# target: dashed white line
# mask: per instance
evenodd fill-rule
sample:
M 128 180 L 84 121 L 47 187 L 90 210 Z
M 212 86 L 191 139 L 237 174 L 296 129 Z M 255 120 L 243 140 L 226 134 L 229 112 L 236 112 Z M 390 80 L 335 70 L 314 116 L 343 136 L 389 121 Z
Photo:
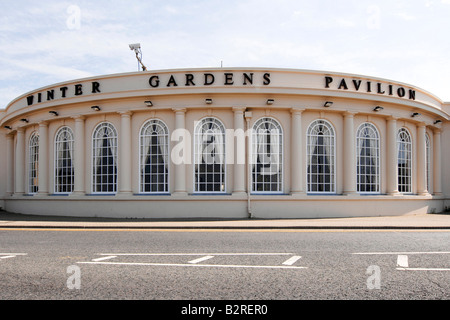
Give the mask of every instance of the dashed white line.
M 450 271 L 450 268 L 409 268 L 408 255 L 415 255 L 438 254 L 450 254 L 450 251 L 435 251 L 433 252 L 375 252 L 355 253 L 352 254 L 359 255 L 397 255 L 397 266 L 396 270 L 413 271 Z
M 189 261 L 189 263 L 194 264 L 196 264 L 203 261 L 208 260 L 214 257 L 215 256 L 209 255 L 193 260 Z
M 405 268 L 399 267 L 395 269 L 399 270 L 414 271 L 450 271 L 450 268 Z
M 263 255 L 261 256 L 280 255 L 293 255 L 293 253 L 99 253 L 99 255 L 103 255 L 110 256 L 114 255 L 119 256 L 207 256 L 211 255 L 216 256 L 224 256 L 228 255 L 235 256 L 252 256 L 252 255 L 256 256 Z
M 287 266 L 272 266 L 250 265 L 224 265 L 202 264 L 179 264 L 157 263 L 137 263 L 115 262 L 94 262 L 77 262 L 77 264 L 93 264 L 116 265 L 123 265 L 146 266 L 159 266 L 190 267 L 206 267 L 229 268 L 251 268 L 272 269 L 307 269 L 307 267 Z
M 404 268 L 408 268 L 409 264 L 408 263 L 408 256 L 406 255 L 398 255 L 397 260 L 397 266 L 400 267 Z
M 287 253 L 282 253 L 208 253 L 133 253 L 97 253 L 105 257 L 93 259 L 89 262 L 76 262 L 82 264 L 92 264 L 115 265 L 144 266 L 163 266 L 186 267 L 205 267 L 228 268 L 251 268 L 274 269 L 307 269 L 307 267 L 291 266 L 302 257 L 301 256 L 293 255 L 293 253 Z M 199 263 L 211 259 L 216 256 L 283 256 L 286 255 L 291 255 L 291 257 L 283 262 L 283 266 L 259 265 L 240 265 L 232 264 L 228 265 L 218 264 L 201 264 Z M 119 256 L 199 256 L 198 258 L 188 261 L 188 263 L 162 263 L 118 262 L 113 262 L 105 261 Z
M 294 256 L 290 258 L 282 263 L 284 265 L 292 265 L 302 257 L 300 256 Z
M 95 258 L 97 259 L 92 259 L 92 261 L 99 262 L 97 261 L 102 261 L 112 259 L 118 257 L 116 256 L 105 256 L 107 257 Z
M 397 255 L 402 255 L 421 254 L 450 254 L 450 252 L 446 251 L 442 251 L 440 252 L 367 252 L 353 253 L 351 254 L 360 255 L 390 255 L 388 254 Z
M 25 253 L 0 253 L 0 259 L 6 259 L 13 258 L 20 255 L 22 256 L 24 255 L 28 255 Z

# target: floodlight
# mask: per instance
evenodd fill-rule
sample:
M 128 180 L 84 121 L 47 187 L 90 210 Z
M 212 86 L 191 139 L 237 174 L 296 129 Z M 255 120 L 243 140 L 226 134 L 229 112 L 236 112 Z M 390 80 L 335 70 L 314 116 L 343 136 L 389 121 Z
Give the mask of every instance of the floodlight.
M 138 71 L 139 69 L 139 64 L 140 66 L 141 64 L 143 72 L 144 71 L 148 70 L 142 62 L 142 53 L 140 43 L 137 43 L 133 44 L 129 44 L 130 50 L 132 50 L 135 52 L 137 60 L 138 60 Z
M 373 110 L 374 111 L 379 111 L 384 109 L 384 108 L 380 106 L 376 106 Z

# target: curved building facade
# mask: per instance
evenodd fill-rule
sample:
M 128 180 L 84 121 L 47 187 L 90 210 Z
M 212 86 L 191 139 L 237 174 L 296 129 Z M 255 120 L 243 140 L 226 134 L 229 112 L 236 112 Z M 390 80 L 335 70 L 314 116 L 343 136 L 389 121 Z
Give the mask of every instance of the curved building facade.
M 65 82 L 38 89 L 16 98 L 0 114 L 0 186 L 0 207 L 11 212 L 45 215 L 151 218 L 305 218 L 393 215 L 440 212 L 450 206 L 450 169 L 446 160 L 450 158 L 450 104 L 415 86 L 384 79 L 350 74 L 303 70 L 248 68 L 184 69 L 137 72 L 102 76 Z

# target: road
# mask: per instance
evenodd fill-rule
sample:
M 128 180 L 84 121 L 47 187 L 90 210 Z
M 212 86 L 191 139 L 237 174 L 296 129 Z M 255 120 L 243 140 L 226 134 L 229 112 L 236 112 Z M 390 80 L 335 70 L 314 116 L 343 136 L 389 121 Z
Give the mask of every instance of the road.
M 128 230 L 21 230 L 1 229 L 0 234 L 0 300 L 95 300 L 99 299 L 116 300 L 154 300 L 335 300 L 391 300 L 395 299 L 446 300 L 450 299 L 450 231 L 445 231 L 305 230 Z

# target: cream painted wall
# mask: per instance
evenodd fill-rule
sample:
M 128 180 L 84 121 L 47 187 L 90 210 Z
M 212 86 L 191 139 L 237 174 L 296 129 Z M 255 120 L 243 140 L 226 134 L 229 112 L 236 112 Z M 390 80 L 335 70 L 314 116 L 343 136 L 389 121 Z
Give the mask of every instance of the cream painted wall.
M 442 176 L 443 192 L 446 196 L 447 200 L 446 205 L 450 209 L 450 123 L 447 122 L 443 125 L 443 129 L 441 134 L 442 152 L 442 172 L 443 172 Z
M 4 130 L 0 130 L 0 168 L 6 168 L 6 158 L 8 155 L 6 151 L 6 131 Z M 4 209 L 4 201 L 3 199 L 6 195 L 6 189 L 7 171 L 4 169 L 0 169 L 0 209 Z
M 48 121 L 48 163 L 39 165 L 48 165 L 48 184 L 49 196 L 6 196 L 6 152 L 0 153 L 0 208 L 3 204 L 8 210 L 38 214 L 56 214 L 66 212 L 70 215 L 126 216 L 135 217 L 193 217 L 210 215 L 216 217 L 247 217 L 247 195 L 232 195 L 234 184 L 234 167 L 231 163 L 226 165 L 226 194 L 218 196 L 194 195 L 193 151 L 190 155 L 185 174 L 187 196 L 139 196 L 139 134 L 144 123 L 150 119 L 158 119 L 168 125 L 169 135 L 175 130 L 175 108 L 185 108 L 185 127 L 190 133 L 190 143 L 193 148 L 195 124 L 204 117 L 214 117 L 220 120 L 227 129 L 234 129 L 234 118 L 233 107 L 242 107 L 253 114 L 248 124 L 250 128 L 262 117 L 271 117 L 279 122 L 283 130 L 283 195 L 250 195 L 252 213 L 256 216 L 267 218 L 271 217 L 271 212 L 280 217 L 308 217 L 374 215 L 381 213 L 394 214 L 441 211 L 445 205 L 450 206 L 450 167 L 447 160 L 450 156 L 450 124 L 448 120 L 449 104 L 443 104 L 435 97 L 417 88 L 417 100 L 412 102 L 406 99 L 333 88 L 326 91 L 323 87 L 323 73 L 311 71 L 287 70 L 243 70 L 260 76 L 265 72 L 271 72 L 271 86 L 263 86 L 260 77 L 253 86 L 239 85 L 243 69 L 230 70 L 235 73 L 236 86 L 225 86 L 221 83 L 224 70 L 195 70 L 191 72 L 199 79 L 204 72 L 213 72 L 219 81 L 209 87 L 205 86 L 168 88 L 163 85 L 156 89 L 148 90 L 148 76 L 157 72 L 113 75 L 55 85 L 32 93 L 43 92 L 48 89 L 78 83 L 88 86 L 93 80 L 101 82 L 102 93 L 45 102 L 31 106 L 24 105 L 27 95 L 14 99 L 6 111 L 0 112 L 0 150 L 6 149 L 5 124 L 13 126 L 13 134 L 19 126 L 25 126 L 25 192 L 28 192 L 28 142 L 33 131 L 39 131 L 39 121 Z M 306 133 L 309 126 L 315 119 L 324 119 L 331 123 L 335 131 L 336 145 L 336 196 L 295 196 L 290 195 L 292 182 L 291 169 L 291 148 L 296 139 L 301 143 L 300 168 L 302 172 L 303 192 L 307 192 L 306 157 Z M 346 112 L 354 112 L 352 131 L 356 141 L 356 131 L 363 122 L 370 122 L 377 127 L 380 137 L 380 196 L 341 196 L 344 190 L 345 163 L 344 116 Z M 120 150 L 124 145 L 131 144 L 131 195 L 101 196 L 92 194 L 92 137 L 95 127 L 105 121 L 113 124 L 118 134 L 118 169 L 122 162 Z M 84 165 L 85 195 L 64 197 L 51 195 L 54 191 L 54 142 L 57 131 L 63 126 L 68 126 L 75 132 L 75 121 L 72 117 L 84 114 Z M 397 119 L 397 130 L 403 127 L 410 133 L 413 145 L 412 195 L 386 196 L 387 188 L 387 119 L 390 115 Z M 428 196 L 417 196 L 417 130 L 419 122 L 424 122 L 432 144 L 435 130 L 442 126 L 442 181 L 444 197 Z M 122 141 L 122 124 L 120 112 L 131 110 L 131 132 L 129 141 Z M 301 136 L 292 137 L 292 108 L 305 109 L 301 114 Z M 169 189 L 172 194 L 175 189 L 175 166 L 171 161 L 169 175 Z M 181 79 L 187 70 L 159 71 L 162 80 L 172 74 Z M 355 75 L 333 74 L 334 80 L 355 78 Z M 376 82 L 385 80 L 367 77 L 357 77 L 362 80 Z M 324 101 L 334 101 L 333 107 L 323 108 Z M 375 113 L 372 108 L 381 104 L 385 110 Z M 56 118 L 48 114 L 48 110 L 56 110 L 60 115 Z M 97 113 L 89 108 L 95 104 L 103 109 Z M 145 107 L 144 100 L 153 100 L 153 107 Z M 422 114 L 419 119 L 412 118 L 411 114 L 418 111 Z M 433 125 L 435 118 L 443 119 L 442 125 Z M 31 122 L 26 125 L 19 120 L 26 116 Z M 211 98 L 213 103 L 206 106 L 204 98 Z M 273 105 L 265 104 L 268 98 L 275 100 Z M 170 152 L 178 141 L 170 141 Z M 431 174 L 430 193 L 434 190 Z M 118 181 L 120 191 L 121 177 L 119 172 Z M 233 145 L 227 145 L 227 154 Z M 244 119 L 244 128 L 249 129 Z M 212 203 L 215 212 L 210 212 Z M 431 170 L 435 169 L 431 160 Z M 244 172 L 248 177 L 247 166 Z

